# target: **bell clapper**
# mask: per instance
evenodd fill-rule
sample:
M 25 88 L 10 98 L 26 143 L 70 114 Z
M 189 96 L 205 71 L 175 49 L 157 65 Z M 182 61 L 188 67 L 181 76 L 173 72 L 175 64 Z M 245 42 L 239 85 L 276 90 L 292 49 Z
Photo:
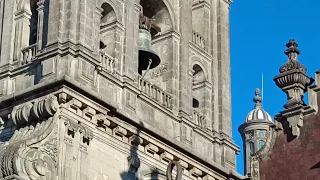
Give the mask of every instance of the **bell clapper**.
M 143 79 L 145 75 L 146 75 L 149 70 L 152 63 L 152 59 L 149 59 L 148 63 L 149 61 L 149 63 L 145 73 L 144 74 L 141 79 Z

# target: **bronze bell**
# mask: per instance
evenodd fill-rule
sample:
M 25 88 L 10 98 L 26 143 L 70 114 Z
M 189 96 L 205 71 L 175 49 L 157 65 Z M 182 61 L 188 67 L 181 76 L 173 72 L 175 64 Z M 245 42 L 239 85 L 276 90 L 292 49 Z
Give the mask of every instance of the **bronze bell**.
M 142 70 L 147 70 L 148 68 L 151 69 L 157 67 L 160 63 L 160 59 L 157 53 L 153 50 L 152 51 L 151 42 L 151 35 L 149 31 L 144 29 L 139 29 L 139 38 L 138 42 L 139 58 L 139 62 L 138 71 L 140 75 L 142 74 Z

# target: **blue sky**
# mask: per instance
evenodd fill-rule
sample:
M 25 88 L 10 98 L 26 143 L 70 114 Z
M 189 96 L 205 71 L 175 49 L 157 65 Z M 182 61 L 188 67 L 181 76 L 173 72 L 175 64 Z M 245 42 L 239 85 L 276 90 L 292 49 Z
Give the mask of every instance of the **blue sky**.
M 313 77 L 315 71 L 320 69 L 320 44 L 320 1 L 314 0 L 261 0 L 257 1 L 247 0 L 235 0 L 231 5 L 230 19 L 231 53 L 232 110 L 233 128 L 233 136 L 236 142 L 241 148 L 241 152 L 237 159 L 237 170 L 243 175 L 243 156 L 242 141 L 237 127 L 242 124 L 248 112 L 253 109 L 253 104 L 254 90 L 261 87 L 261 75 L 263 72 L 264 80 L 264 94 L 263 107 L 272 117 L 283 109 L 286 99 L 286 95 L 277 87 L 273 81 L 273 77 L 279 74 L 278 68 L 285 63 L 287 59 L 286 55 L 282 52 L 286 49 L 285 45 L 290 38 L 294 38 L 299 45 L 300 53 L 299 60 L 307 69 L 307 73 Z

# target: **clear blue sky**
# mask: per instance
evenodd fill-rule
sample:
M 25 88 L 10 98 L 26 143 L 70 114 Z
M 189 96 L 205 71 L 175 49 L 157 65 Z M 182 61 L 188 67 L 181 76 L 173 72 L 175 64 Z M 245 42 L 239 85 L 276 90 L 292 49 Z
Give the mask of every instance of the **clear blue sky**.
M 277 87 L 273 81 L 273 77 L 279 74 L 278 68 L 285 63 L 288 57 L 282 52 L 286 49 L 285 45 L 290 38 L 294 38 L 299 45 L 301 52 L 299 59 L 302 64 L 307 68 L 307 73 L 314 78 L 314 72 L 320 69 L 320 9 L 320 0 L 260 0 L 256 1 L 250 0 L 235 0 L 231 5 L 230 19 L 231 53 L 232 110 L 233 130 L 233 136 L 236 142 L 241 148 L 241 152 L 237 159 L 237 170 L 243 175 L 243 156 L 242 141 L 237 127 L 242 124 L 248 112 L 253 109 L 253 105 L 254 90 L 261 87 L 261 75 L 263 72 L 264 78 L 264 94 L 263 107 L 272 117 L 283 109 L 286 99 L 286 95 Z

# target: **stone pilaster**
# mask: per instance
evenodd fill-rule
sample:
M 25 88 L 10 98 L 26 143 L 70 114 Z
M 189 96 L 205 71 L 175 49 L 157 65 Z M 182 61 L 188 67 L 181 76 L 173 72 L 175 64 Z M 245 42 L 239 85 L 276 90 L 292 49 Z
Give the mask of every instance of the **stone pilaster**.
M 44 17 L 44 6 L 45 0 L 40 0 L 40 2 L 39 0 L 37 4 L 38 6 L 37 10 L 38 12 L 38 20 L 37 37 L 37 50 L 41 50 L 43 47 L 43 33 Z
M 23 7 L 18 7 L 16 12 L 15 10 L 15 25 L 14 52 L 13 62 L 18 61 L 22 58 L 22 54 L 21 49 L 25 48 L 29 46 L 29 39 L 30 29 L 29 27 L 30 23 L 31 13 L 30 9 L 25 9 L 25 8 L 22 4 L 21 6 Z
M 180 70 L 179 77 L 180 75 L 179 82 L 180 80 L 179 87 L 179 110 L 181 113 L 182 117 L 187 116 L 189 116 L 188 113 L 191 112 L 192 102 L 192 85 L 191 87 L 192 81 L 191 76 L 189 72 L 189 62 L 188 60 L 190 55 L 189 48 L 189 43 L 192 38 L 192 25 L 192 1 L 190 0 L 180 0 L 180 20 L 181 18 L 180 31 L 181 36 L 180 39 L 180 56 L 179 60 Z
M 230 4 L 224 0 L 220 0 L 218 4 L 218 22 L 217 26 L 218 30 L 217 35 L 218 33 L 218 43 L 217 47 L 218 49 L 217 53 L 218 55 L 218 85 L 219 83 L 218 92 L 219 116 L 219 128 L 220 132 L 225 134 L 231 137 L 231 126 L 232 128 L 231 119 L 231 90 L 230 83 L 231 85 L 230 78 L 230 47 L 229 42 L 230 44 L 229 25 L 229 8 Z
M 138 0 L 135 1 L 127 1 L 125 5 L 126 6 L 125 11 L 126 16 L 124 17 L 126 26 L 125 32 L 124 43 L 124 55 L 120 70 L 121 74 L 127 76 L 125 77 L 132 80 L 136 78 L 138 74 L 138 38 L 139 22 L 139 18 L 141 7 Z

